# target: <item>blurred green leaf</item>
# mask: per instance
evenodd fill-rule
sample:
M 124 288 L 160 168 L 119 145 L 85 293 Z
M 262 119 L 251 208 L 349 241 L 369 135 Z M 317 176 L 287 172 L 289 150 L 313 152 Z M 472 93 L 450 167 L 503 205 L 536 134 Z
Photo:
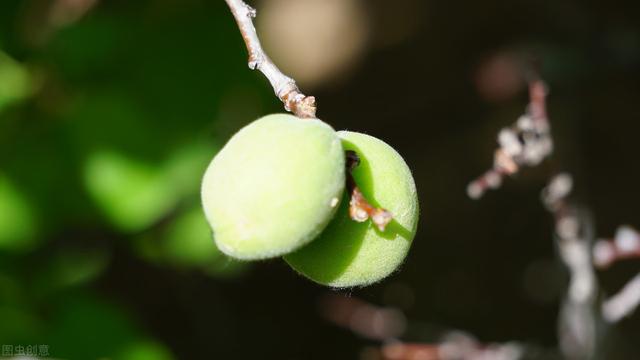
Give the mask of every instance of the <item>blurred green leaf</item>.
M 126 347 L 115 356 L 114 357 L 115 360 L 170 360 L 174 358 L 173 356 L 166 347 L 159 343 L 151 340 L 143 340 L 134 343 Z
M 81 285 L 93 280 L 103 272 L 108 264 L 109 257 L 105 251 L 100 249 L 85 250 L 75 249 L 65 249 L 52 254 L 48 257 L 48 262 L 38 274 L 39 276 L 36 280 L 36 290 L 40 292 L 60 289 L 73 286 Z
M 250 267 L 249 263 L 237 261 L 228 257 L 219 250 L 215 244 L 212 234 L 201 207 L 198 205 L 181 212 L 167 224 L 163 228 L 148 232 L 137 238 L 134 244 L 134 248 L 142 257 L 159 264 L 170 264 L 183 269 L 198 269 L 215 278 L 232 278 L 241 275 Z
M 160 160 L 173 149 L 170 134 L 163 134 L 155 123 L 158 120 L 149 115 L 148 110 L 136 102 L 133 95 L 124 93 L 120 90 L 90 90 L 74 99 L 68 111 L 64 116 L 70 138 L 74 144 L 77 154 L 88 154 L 105 149 L 112 149 L 133 156 L 156 161 Z
M 213 239 L 210 228 L 200 208 L 194 208 L 178 216 L 170 225 L 165 234 L 164 243 L 163 242 L 165 255 L 172 262 L 183 265 L 197 265 L 202 266 L 216 261 L 225 256 L 217 249 Z
M 127 35 L 123 30 L 126 26 L 125 20 L 121 18 L 99 16 L 95 16 L 88 19 L 84 19 L 74 24 L 59 30 L 48 46 L 47 56 L 56 64 L 62 74 L 66 76 L 81 79 L 94 74 L 101 69 L 116 66 L 118 62 L 115 58 L 118 48 Z
M 10 179 L 0 173 L 0 250 L 24 250 L 32 248 L 35 243 L 37 230 L 37 220 L 31 205 L 26 197 L 11 183 Z
M 33 90 L 33 86 L 31 77 L 27 69 L 0 50 L 0 113 L 7 107 L 29 96 Z
M 108 218 L 119 228 L 126 231 L 138 231 L 147 227 L 164 215 L 178 202 L 178 195 L 160 167 L 134 159 L 123 154 L 113 151 L 103 151 L 92 154 L 87 160 L 84 173 L 86 185 L 90 193 Z
M 167 214 L 184 197 L 197 195 L 202 175 L 215 151 L 212 146 L 203 142 L 195 142 L 188 145 L 177 148 L 164 164 L 156 164 L 142 161 L 115 151 L 97 151 L 87 158 L 85 170 L 85 182 L 90 193 L 104 213 L 116 226 L 125 231 L 138 231 L 148 227 Z
M 2 319 L 2 324 L 6 324 L 10 326 L 0 326 L 0 343 L 8 343 L 29 341 L 40 335 L 43 329 L 43 325 L 39 319 L 30 311 L 24 308 L 16 306 L 6 306 L 0 305 L 0 319 Z
M 129 360 L 144 360 L 147 356 L 156 355 L 158 359 L 172 359 L 170 353 L 163 346 L 148 339 L 135 324 L 131 321 L 129 316 L 119 308 L 109 303 L 90 296 L 76 295 L 60 303 L 51 324 L 51 332 L 43 342 L 49 344 L 50 353 L 57 358 L 85 360 L 83 359 L 92 359 L 107 358 Z
M 177 147 L 173 154 L 170 155 L 166 163 L 165 167 L 167 175 L 171 183 L 184 194 L 189 195 L 199 194 L 200 189 L 201 179 L 209 163 L 215 154 L 217 149 L 215 146 L 203 141 L 193 141 L 192 143 Z
M 197 206 L 179 215 L 167 228 L 162 244 L 164 257 L 171 263 L 181 266 L 199 267 L 206 273 L 214 277 L 233 277 L 241 274 L 248 268 L 249 264 L 231 259 L 220 251 L 215 244 L 212 234 L 201 207 Z
M 19 284 L 14 277 L 8 275 L 0 271 L 0 305 L 12 304 L 16 304 L 20 302 L 22 298 L 22 289 Z

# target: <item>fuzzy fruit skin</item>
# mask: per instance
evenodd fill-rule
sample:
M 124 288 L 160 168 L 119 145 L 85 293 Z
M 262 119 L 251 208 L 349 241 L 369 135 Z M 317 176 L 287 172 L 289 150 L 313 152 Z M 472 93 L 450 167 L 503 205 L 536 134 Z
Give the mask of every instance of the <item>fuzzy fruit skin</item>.
M 201 196 L 206 217 L 213 231 L 214 240 L 221 251 L 234 258 L 248 260 L 272 258 L 294 251 L 314 239 L 326 226 L 337 209 L 337 202 L 343 195 L 345 184 L 345 168 L 344 151 L 337 133 L 328 124 L 316 119 L 302 119 L 286 114 L 275 114 L 263 117 L 246 126 L 233 136 L 211 162 L 203 178 Z
M 416 187 L 410 170 L 400 155 L 391 147 L 379 139 L 360 133 L 340 131 L 339 135 L 343 140 L 343 148 L 355 151 L 361 159 L 360 165 L 354 170 L 353 175 L 355 180 L 367 199 L 375 206 L 380 206 L 390 211 L 395 217 L 382 233 L 370 220 L 360 223 L 351 220 L 348 213 L 349 203 L 348 195 L 346 191 L 339 210 L 332 221 L 318 238 L 303 248 L 284 257 L 287 263 L 301 274 L 318 283 L 337 288 L 364 286 L 377 282 L 391 274 L 401 265 L 407 254 L 417 229 L 419 210 Z

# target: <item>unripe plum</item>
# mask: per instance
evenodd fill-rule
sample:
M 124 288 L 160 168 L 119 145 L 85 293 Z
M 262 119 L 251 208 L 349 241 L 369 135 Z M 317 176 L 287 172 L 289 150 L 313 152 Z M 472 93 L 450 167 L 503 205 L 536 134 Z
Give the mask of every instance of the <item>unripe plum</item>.
M 377 138 L 356 132 L 340 131 L 344 149 L 355 151 L 361 160 L 360 165 L 353 170 L 353 177 L 366 198 L 375 206 L 383 207 L 392 213 L 393 218 L 384 231 L 379 230 L 371 221 L 357 222 L 349 218 L 349 195 L 346 191 L 340 208 L 333 219 L 319 237 L 299 250 L 284 257 L 290 266 L 303 275 L 320 284 L 341 288 L 367 285 L 378 281 L 388 276 L 400 266 L 407 254 L 417 229 L 419 211 L 416 187 L 410 170 L 401 156 L 391 147 Z
M 337 209 L 345 188 L 345 168 L 344 151 L 337 133 L 328 124 L 316 119 L 302 119 L 286 114 L 276 114 L 263 117 L 246 126 L 233 136 L 214 158 L 205 173 L 201 189 L 202 201 L 206 217 L 212 229 L 215 242 L 221 251 L 234 258 L 250 260 L 276 257 L 294 251 L 314 239 L 326 226 Z

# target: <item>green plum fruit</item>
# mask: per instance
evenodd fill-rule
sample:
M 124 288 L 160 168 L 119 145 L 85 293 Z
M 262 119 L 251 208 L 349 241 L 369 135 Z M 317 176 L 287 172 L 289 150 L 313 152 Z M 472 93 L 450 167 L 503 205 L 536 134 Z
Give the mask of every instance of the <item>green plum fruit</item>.
M 327 225 L 336 211 L 345 187 L 345 156 L 341 141 L 336 132 L 327 124 L 317 119 L 302 119 L 286 114 L 276 114 L 263 117 L 246 126 L 233 136 L 214 158 L 206 171 L 202 182 L 201 193 L 204 212 L 213 232 L 215 242 L 220 250 L 231 257 L 247 260 L 271 258 L 292 252 L 314 239 Z
M 295 252 L 285 256 L 285 261 L 299 273 L 318 283 L 338 288 L 361 286 L 372 284 L 388 276 L 400 266 L 407 254 L 417 229 L 419 210 L 416 187 L 410 170 L 401 156 L 391 147 L 379 139 L 360 133 L 342 131 L 337 133 L 342 140 L 344 149 L 355 151 L 360 159 L 360 165 L 353 170 L 352 174 L 359 188 L 373 206 L 386 208 L 394 217 L 383 232 L 370 221 L 356 222 L 349 217 L 349 195 L 346 191 L 340 208 L 328 226 L 317 239 Z

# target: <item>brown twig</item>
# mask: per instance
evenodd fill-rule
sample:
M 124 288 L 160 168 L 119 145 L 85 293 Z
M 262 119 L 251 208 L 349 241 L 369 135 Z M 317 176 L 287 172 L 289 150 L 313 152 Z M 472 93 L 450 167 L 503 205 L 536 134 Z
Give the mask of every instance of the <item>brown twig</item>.
M 355 297 L 346 297 L 331 293 L 323 297 L 320 306 L 321 314 L 329 321 L 341 327 L 345 328 L 362 337 L 373 340 L 384 342 L 396 339 L 402 335 L 406 330 L 406 319 L 404 314 L 397 308 L 376 306 Z
M 568 200 L 573 188 L 573 180 L 569 174 L 560 174 L 553 177 L 541 196 L 545 205 L 554 218 L 556 244 L 562 261 L 569 271 L 570 277 L 568 290 L 561 306 L 558 322 L 559 328 L 558 334 L 560 348 L 567 359 L 581 359 L 590 358 L 596 354 L 598 345 L 598 337 L 603 329 L 600 325 L 602 319 L 610 323 L 616 322 L 633 312 L 640 304 L 640 275 L 636 276 L 616 294 L 601 302 L 598 298 L 599 286 L 594 267 L 605 268 L 622 259 L 640 258 L 640 233 L 626 226 L 619 228 L 614 240 L 600 240 L 594 244 L 593 224 L 588 211 Z M 546 109 L 546 89 L 544 83 L 537 78 L 529 83 L 530 102 L 526 114 L 522 116 L 513 127 L 501 130 L 498 140 L 501 147 L 495 152 L 493 168 L 468 186 L 469 197 L 478 198 L 489 188 L 497 188 L 500 184 L 503 176 L 517 172 L 522 165 L 535 166 L 552 153 L 553 145 Z
M 438 340 L 433 343 L 415 343 L 403 342 L 398 340 L 407 330 L 406 318 L 400 310 L 392 307 L 383 307 L 375 305 L 354 297 L 346 297 L 334 294 L 329 294 L 321 300 L 321 312 L 327 320 L 354 333 L 366 338 L 382 342 L 381 346 L 375 348 L 367 359 L 386 360 L 515 360 L 522 359 L 526 349 L 520 344 L 511 342 L 503 344 L 482 344 L 473 337 L 462 331 L 447 331 L 437 335 Z
M 477 179 L 470 183 L 467 189 L 468 195 L 474 199 L 478 199 L 489 189 L 495 189 L 499 187 L 504 176 L 515 174 L 523 166 L 535 166 L 552 153 L 553 147 L 548 118 L 546 112 L 546 86 L 542 80 L 536 78 L 529 83 L 529 104 L 525 114 L 520 117 L 515 124 L 508 128 L 502 129 L 498 136 L 499 148 L 495 151 L 493 167 Z
M 263 50 L 252 20 L 256 15 L 256 10 L 251 7 L 241 0 L 225 0 L 229 7 L 237 23 L 247 48 L 249 56 L 248 64 L 251 69 L 260 71 L 265 75 L 272 86 L 276 95 L 284 104 L 286 110 L 291 112 L 301 118 L 316 118 L 316 105 L 314 96 L 305 96 L 298 88 L 294 80 L 281 72 Z
M 528 348 L 519 343 L 511 342 L 500 344 L 495 343 L 485 344 L 479 342 L 472 336 L 462 331 L 448 330 L 442 332 L 438 331 L 437 338 L 433 343 L 411 343 L 398 340 L 408 329 L 407 321 L 403 313 L 398 309 L 391 307 L 385 307 L 377 306 L 354 297 L 346 297 L 334 294 L 328 294 L 321 303 L 321 310 L 325 318 L 336 325 L 347 329 L 360 336 L 373 340 L 381 341 L 381 345 L 371 349 L 363 359 L 388 360 L 517 360 L 525 358 Z M 549 356 L 543 359 L 549 360 Z
M 458 332 L 448 334 L 442 342 L 435 344 L 407 343 L 397 342 L 384 345 L 381 350 L 382 360 L 518 360 L 524 358 L 525 349 L 521 345 L 516 343 L 494 344 L 482 344 L 466 334 Z
M 573 188 L 573 180 L 569 174 L 563 173 L 553 177 L 548 186 L 543 190 L 542 197 L 543 202 L 555 219 L 555 241 L 562 261 L 569 271 L 570 278 L 567 292 L 562 303 L 558 320 L 559 329 L 558 334 L 560 348 L 567 359 L 589 359 L 594 355 L 597 344 L 598 315 L 595 311 L 598 291 L 598 284 L 591 258 L 591 249 L 593 241 L 592 223 L 588 213 L 568 200 Z
M 347 189 L 351 195 L 349 213 L 352 220 L 359 222 L 363 222 L 371 218 L 372 222 L 377 226 L 380 231 L 384 231 L 386 227 L 393 218 L 393 215 L 385 209 L 372 206 L 367 200 L 357 185 L 352 173 L 355 168 L 359 165 L 360 160 L 357 154 L 353 151 L 346 151 L 346 159 Z
M 601 269 L 605 269 L 622 260 L 640 258 L 640 233 L 628 226 L 620 226 L 616 232 L 614 239 L 610 240 L 598 240 L 593 249 L 593 254 L 594 264 Z M 640 273 L 633 278 L 617 293 L 611 296 L 602 303 L 601 309 L 604 320 L 610 323 L 616 322 L 633 313 L 640 304 Z
M 410 343 L 395 342 L 381 346 L 380 357 L 384 360 L 411 360 L 415 359 L 424 360 L 444 360 L 440 353 L 440 344 L 434 344 Z
M 616 294 L 605 300 L 602 305 L 602 315 L 605 320 L 610 323 L 614 323 L 629 315 L 634 312 L 636 308 L 640 305 L 640 274 L 638 274 L 633 278 Z
M 598 240 L 595 245 L 593 251 L 594 264 L 601 269 L 606 269 L 618 261 L 627 259 L 640 258 L 640 233 L 628 226 L 621 226 L 618 229 L 613 240 Z

